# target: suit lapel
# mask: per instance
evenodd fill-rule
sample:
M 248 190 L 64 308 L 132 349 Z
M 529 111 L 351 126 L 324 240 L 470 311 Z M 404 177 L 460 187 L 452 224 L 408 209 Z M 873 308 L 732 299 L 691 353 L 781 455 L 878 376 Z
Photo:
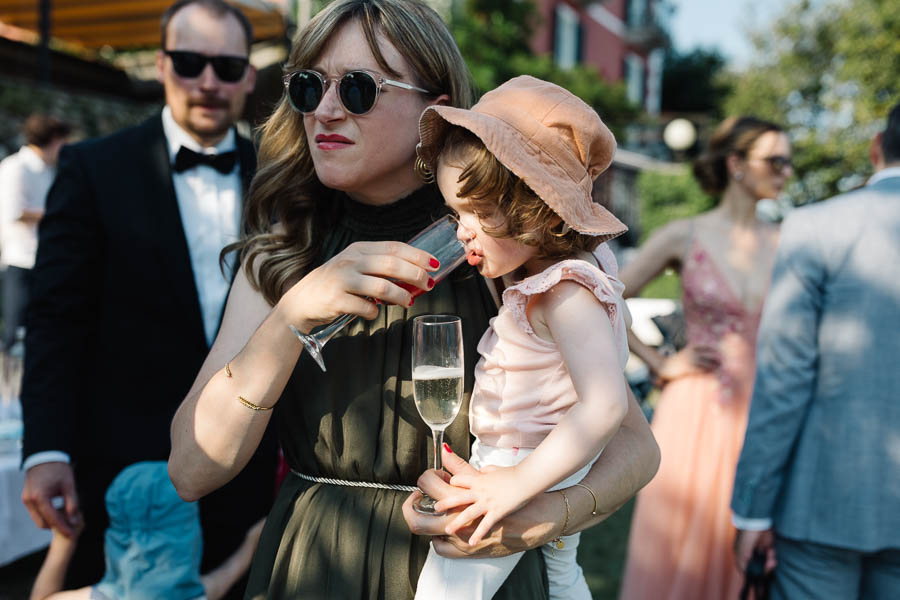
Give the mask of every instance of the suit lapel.
M 242 196 L 241 201 L 242 207 L 246 205 L 246 201 L 251 181 L 256 169 L 256 154 L 253 145 L 251 141 L 241 136 L 236 131 L 236 142 L 239 160 L 239 168 L 242 181 Z
M 157 116 L 148 123 L 149 137 L 147 148 L 148 155 L 146 164 L 149 171 L 145 198 L 149 222 L 158 239 L 157 249 L 160 254 L 163 270 L 171 281 L 169 292 L 194 323 L 193 331 L 184 333 L 200 340 L 206 346 L 202 315 L 188 247 L 173 183 L 166 139 L 163 132 L 161 117 Z

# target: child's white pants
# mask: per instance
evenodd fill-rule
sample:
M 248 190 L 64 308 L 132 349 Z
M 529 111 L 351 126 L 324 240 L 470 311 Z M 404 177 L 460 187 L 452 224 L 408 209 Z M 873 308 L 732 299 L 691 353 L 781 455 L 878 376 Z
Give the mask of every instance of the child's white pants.
M 442 557 L 436 554 L 432 545 L 418 581 L 416 600 L 466 600 L 489 599 L 496 593 L 521 558 L 522 552 L 498 558 L 468 558 L 458 559 Z M 549 582 L 550 598 L 554 600 L 591 600 L 591 595 L 576 557 L 580 534 L 576 533 L 561 538 L 565 546 L 559 550 L 554 543 L 545 544 L 542 548 Z M 472 447 L 471 464 L 478 469 L 486 465 L 513 466 L 525 458 L 533 449 L 510 449 L 483 445 L 476 440 Z M 592 466 L 592 462 L 548 491 L 568 488 L 582 480 Z

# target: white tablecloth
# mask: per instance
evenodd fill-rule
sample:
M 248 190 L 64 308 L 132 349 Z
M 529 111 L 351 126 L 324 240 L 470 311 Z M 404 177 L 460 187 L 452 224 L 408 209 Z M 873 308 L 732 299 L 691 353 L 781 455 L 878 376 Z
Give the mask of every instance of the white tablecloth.
M 24 484 L 24 473 L 19 469 L 20 457 L 19 452 L 0 454 L 0 565 L 4 565 L 47 546 L 51 538 L 51 532 L 39 528 L 35 525 L 21 500 L 21 496 Z

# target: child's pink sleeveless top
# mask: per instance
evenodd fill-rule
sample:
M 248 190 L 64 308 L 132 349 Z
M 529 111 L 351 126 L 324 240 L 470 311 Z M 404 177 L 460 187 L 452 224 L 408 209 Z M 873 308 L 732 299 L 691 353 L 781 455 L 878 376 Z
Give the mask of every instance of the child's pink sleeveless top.
M 557 344 L 543 340 L 535 334 L 527 317 L 526 308 L 530 296 L 546 292 L 562 280 L 572 280 L 588 288 L 605 307 L 613 328 L 619 353 L 619 365 L 623 370 L 628 357 L 625 316 L 628 311 L 622 296 L 624 286 L 618 279 L 615 258 L 603 243 L 595 253 L 604 271 L 583 260 L 565 260 L 506 289 L 503 294 L 503 305 L 478 344 L 481 357 L 475 368 L 476 381 L 470 405 L 470 430 L 483 444 L 507 448 L 535 448 L 578 400 L 576 392 Z

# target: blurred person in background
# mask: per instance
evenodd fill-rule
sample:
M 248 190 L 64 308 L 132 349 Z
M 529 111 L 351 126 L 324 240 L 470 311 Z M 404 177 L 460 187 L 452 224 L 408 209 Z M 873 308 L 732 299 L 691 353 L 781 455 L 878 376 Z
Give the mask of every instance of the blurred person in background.
M 106 569 L 102 580 L 93 585 L 74 590 L 62 591 L 66 570 L 74 555 L 78 553 L 78 537 L 83 528 L 83 521 L 79 519 L 73 525 L 75 534 L 69 537 L 54 529 L 51 543 L 32 588 L 29 600 L 159 600 L 219 600 L 248 569 L 264 522 L 261 518 L 246 534 L 244 541 L 226 561 L 210 572 L 201 575 L 202 536 L 197 503 L 180 500 L 168 475 L 166 463 L 162 461 L 146 461 L 132 464 L 116 476 L 104 497 L 111 523 L 105 534 Z
M 3 322 L 2 349 L 9 350 L 15 341 L 18 328 L 24 326 L 24 315 L 28 299 L 28 286 L 37 248 L 37 225 L 44 213 L 47 193 L 56 175 L 56 166 L 60 150 L 69 139 L 72 126 L 54 117 L 43 114 L 33 114 L 24 121 L 22 128 L 25 145 L 0 163 L 0 268 L 4 269 L 3 286 Z
M 737 468 L 731 505 L 739 532 L 735 546 L 737 562 L 743 568 L 755 550 L 766 553 L 767 568 L 775 567 L 772 600 L 816 598 L 886 599 L 900 596 L 900 373 L 896 365 L 900 350 L 900 131 L 900 103 L 890 111 L 886 129 L 874 137 L 869 154 L 876 171 L 865 187 L 792 212 L 783 225 L 770 291 L 760 325 L 756 375 L 746 437 Z
M 734 535 L 728 504 L 738 455 L 745 430 L 753 374 L 756 331 L 769 282 L 778 236 L 777 226 L 757 219 L 755 206 L 762 198 L 776 198 L 791 175 L 791 147 L 787 136 L 778 125 L 750 117 L 732 117 L 723 122 L 712 134 L 707 150 L 694 164 L 694 174 L 706 192 L 720 199 L 716 208 L 695 217 L 671 222 L 653 234 L 620 273 L 627 297 L 637 296 L 643 287 L 667 268 L 676 268 L 681 277 L 687 346 L 672 356 L 663 356 L 633 336 L 628 337 L 631 350 L 647 364 L 652 374 L 664 385 L 651 426 L 661 449 L 661 466 L 654 480 L 637 496 L 620 599 L 718 600 L 737 597 L 743 579 L 730 556 Z
M 39 229 L 39 244 L 27 321 L 25 374 L 23 383 L 25 503 L 37 525 L 72 535 L 72 520 L 80 508 L 86 525 L 68 573 L 67 587 L 78 587 L 96 582 L 103 574 L 103 533 L 108 524 L 103 495 L 116 474 L 133 462 L 166 459 L 170 448 L 169 426 L 176 409 L 191 384 L 217 332 L 234 268 L 220 267 L 220 250 L 238 238 L 243 196 L 257 165 L 251 142 L 237 135 L 234 127 L 256 78 L 248 59 L 252 35 L 250 24 L 239 10 L 219 0 L 182 0 L 172 5 L 162 16 L 158 75 L 165 88 L 166 105 L 161 113 L 141 124 L 106 137 L 67 147 L 61 153 L 57 178 L 48 196 L 47 211 Z M 228 486 L 199 502 L 204 538 L 203 569 L 208 570 L 222 562 L 242 541 L 249 527 L 268 512 L 274 491 L 277 451 L 273 435 L 266 436 L 245 470 Z M 50 500 L 61 496 L 65 505 L 57 510 Z

